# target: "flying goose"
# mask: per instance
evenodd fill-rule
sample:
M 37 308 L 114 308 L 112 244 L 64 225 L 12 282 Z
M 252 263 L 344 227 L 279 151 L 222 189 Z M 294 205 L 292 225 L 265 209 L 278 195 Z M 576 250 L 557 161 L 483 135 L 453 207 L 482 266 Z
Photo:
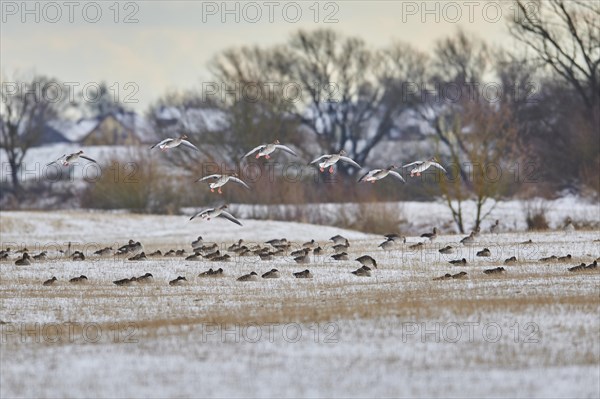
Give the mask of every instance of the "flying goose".
M 411 167 L 416 165 L 417 166 L 410 171 L 412 178 L 416 173 L 416 176 L 420 176 L 421 172 L 423 172 L 432 166 L 437 168 L 441 170 L 446 173 L 447 173 L 445 169 L 438 163 L 435 157 L 433 157 L 428 160 L 424 161 L 416 161 L 403 166 L 403 168 Z
M 243 186 L 249 190 L 251 189 L 246 183 L 239 179 L 237 173 L 230 174 L 232 175 L 224 174 L 213 174 L 196 180 L 196 182 L 202 182 L 211 179 L 214 181 L 211 183 L 209 183 L 209 187 L 212 193 L 214 189 L 218 189 L 218 194 L 223 194 L 221 189 L 224 185 L 230 181 L 237 183 Z
M 273 143 L 260 145 L 256 147 L 247 153 L 242 157 L 245 158 L 258 151 L 258 152 L 255 158 L 258 159 L 263 155 L 266 159 L 270 159 L 270 154 L 279 149 L 284 151 L 295 156 L 299 156 L 292 150 L 284 145 L 280 144 L 279 140 L 275 140 Z
M 65 154 L 60 157 L 56 160 L 49 163 L 45 166 L 49 166 L 55 163 L 62 163 L 63 166 L 67 166 L 72 163 L 76 161 L 77 161 L 78 158 L 81 158 L 97 164 L 97 162 L 93 159 L 83 155 L 83 151 L 79 151 L 71 154 Z
M 165 139 L 158 143 L 150 147 L 151 150 L 157 147 L 163 152 L 171 148 L 179 147 L 177 146 L 182 145 L 193 149 L 196 151 L 200 151 L 195 145 L 185 139 L 189 138 L 185 135 L 183 135 L 178 138 L 169 138 Z
M 229 213 L 224 210 L 228 208 L 227 204 L 217 208 L 210 208 L 197 213 L 190 218 L 191 221 L 197 217 L 199 217 L 203 219 L 210 220 L 211 218 L 222 217 L 238 225 L 242 226 L 241 222 Z
M 386 169 L 374 169 L 368 172 L 361 177 L 357 182 L 369 182 L 374 183 L 378 180 L 380 180 L 390 175 L 398 179 L 404 183 L 406 182 L 404 178 L 397 172 L 392 169 L 397 169 L 397 165 L 392 165 Z
M 320 171 L 324 172 L 326 168 L 329 168 L 329 173 L 333 174 L 334 170 L 334 165 L 339 161 L 345 162 L 350 164 L 360 169 L 361 167 L 360 165 L 350 158 L 345 156 L 346 152 L 342 150 L 337 154 L 329 154 L 323 155 L 310 162 L 309 165 L 318 164 Z

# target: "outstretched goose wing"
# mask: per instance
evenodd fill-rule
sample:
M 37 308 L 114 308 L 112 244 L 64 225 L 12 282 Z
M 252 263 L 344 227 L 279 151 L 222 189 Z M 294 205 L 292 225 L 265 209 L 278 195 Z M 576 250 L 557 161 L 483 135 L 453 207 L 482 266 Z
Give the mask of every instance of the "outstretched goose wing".
M 223 175 L 216 174 L 212 174 L 214 175 L 209 175 L 201 178 L 195 181 L 197 182 L 206 181 L 204 180 L 213 179 L 217 179 L 221 177 Z
M 186 140 L 182 140 L 181 143 L 183 145 L 190 148 L 194 149 L 194 150 L 199 152 L 200 151 L 198 147 L 197 147 L 193 144 L 190 142 Z
M 250 190 L 251 188 L 244 182 L 240 179 L 236 177 L 231 176 L 229 179 L 230 180 L 237 183 L 242 185 L 246 188 Z
M 229 213 L 225 211 L 222 211 L 220 215 L 219 213 L 219 217 L 222 217 L 227 219 L 234 223 L 238 224 L 238 225 L 242 226 L 241 222 Z
M 93 159 L 83 155 L 78 156 L 81 158 L 97 164 L 97 163 L 98 162 Z
M 361 168 L 361 166 L 349 157 L 341 156 L 340 159 L 343 162 L 348 163 L 358 168 Z
M 284 145 L 278 144 L 274 146 L 277 147 L 275 148 L 282 150 L 295 156 L 298 156 L 295 152 L 288 147 Z
M 167 138 L 156 144 L 150 147 L 150 149 L 152 149 L 159 146 L 163 145 L 174 140 L 171 138 Z
M 259 151 L 265 148 L 267 146 L 265 145 L 259 145 L 247 153 L 245 154 L 243 158 L 245 158 L 252 154 L 253 153 L 257 151 Z
M 390 175 L 395 177 L 400 180 L 404 183 L 406 183 L 405 179 L 399 173 L 395 171 L 390 171 L 389 173 Z

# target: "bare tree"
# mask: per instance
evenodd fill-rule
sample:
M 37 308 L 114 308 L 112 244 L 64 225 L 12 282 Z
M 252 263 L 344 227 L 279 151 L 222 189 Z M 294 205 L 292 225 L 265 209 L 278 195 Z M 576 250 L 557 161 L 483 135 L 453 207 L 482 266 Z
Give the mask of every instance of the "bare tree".
M 19 178 L 19 171 L 28 150 L 38 142 L 42 134 L 46 122 L 57 116 L 69 97 L 67 90 L 61 83 L 43 76 L 37 76 L 29 80 L 21 80 L 9 81 L 3 77 L 1 94 L 0 141 L 0 147 L 6 155 L 11 171 L 11 180 L 14 193 L 19 197 L 22 193 L 22 187 Z
M 468 37 L 465 32 L 459 31 L 456 35 L 442 40 L 437 43 L 431 65 L 431 79 L 438 94 L 434 96 L 428 96 L 419 108 L 422 118 L 429 123 L 433 131 L 432 140 L 436 143 L 441 158 L 449 159 L 450 176 L 440 178 L 441 193 L 457 227 L 462 234 L 465 230 L 463 202 L 468 199 L 474 199 L 476 207 L 474 229 L 478 228 L 482 222 L 494 208 L 496 199 L 501 195 L 505 186 L 502 177 L 512 153 L 516 135 L 514 124 L 514 117 L 510 107 L 506 105 L 500 95 L 492 96 L 484 90 L 486 81 L 484 77 L 492 71 L 491 51 L 486 44 L 476 38 Z
M 600 97 L 600 3 L 591 1 L 571 0 L 537 0 L 533 1 L 515 0 L 516 13 L 513 18 L 508 19 L 508 24 L 511 34 L 534 52 L 542 63 L 548 66 L 576 90 L 582 101 L 589 117 L 598 125 L 598 108 Z
M 332 153 L 345 149 L 357 162 L 363 163 L 371 151 L 391 130 L 401 113 L 414 106 L 409 99 L 402 96 L 402 82 L 419 80 L 423 73 L 426 57 L 406 45 L 397 44 L 388 49 L 377 51 L 371 50 L 361 39 L 344 37 L 331 30 L 317 30 L 312 32 L 300 31 L 292 36 L 287 46 L 279 46 L 269 49 L 246 48 L 229 50 L 218 56 L 213 63 L 217 78 L 231 84 L 256 82 L 260 84 L 273 83 L 283 86 L 295 88 L 293 101 L 289 101 L 292 94 L 284 92 L 276 96 L 271 109 L 277 114 L 295 118 L 306 133 L 312 134 L 322 151 Z M 301 146 L 307 142 L 305 137 L 298 136 L 295 141 Z
M 508 28 L 514 37 L 523 43 L 526 50 L 535 55 L 535 60 L 551 72 L 546 78 L 541 89 L 538 124 L 528 135 L 536 144 L 540 159 L 554 159 L 542 168 L 550 174 L 550 179 L 564 183 L 569 187 L 578 186 L 580 182 L 600 193 L 600 183 L 597 177 L 597 171 L 600 166 L 600 148 L 597 144 L 600 140 L 600 3 L 592 1 L 572 0 L 525 1 L 514 0 L 515 15 L 508 20 Z

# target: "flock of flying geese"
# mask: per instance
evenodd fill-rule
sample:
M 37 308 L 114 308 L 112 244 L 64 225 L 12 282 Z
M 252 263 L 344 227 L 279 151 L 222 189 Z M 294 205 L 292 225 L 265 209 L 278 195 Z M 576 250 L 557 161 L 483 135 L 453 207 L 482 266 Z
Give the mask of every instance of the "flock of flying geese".
M 311 161 L 309 165 L 317 166 L 321 172 L 328 170 L 330 174 L 334 173 L 334 166 L 339 162 L 346 163 L 360 169 L 360 165 L 348 156 L 342 149 L 339 153 L 323 155 Z M 211 192 L 217 191 L 222 195 L 222 187 L 229 182 L 237 183 L 247 189 L 251 188 L 235 173 L 229 174 L 213 174 L 200 178 L 196 182 L 208 182 Z M 296 152 L 276 140 L 271 143 L 259 145 L 245 154 L 243 159 L 255 154 L 256 159 L 263 157 L 268 160 L 275 151 L 280 150 L 297 157 Z M 392 176 L 404 183 L 406 182 L 402 175 L 395 170 L 398 166 L 392 165 L 384 169 L 372 169 L 360 177 L 358 182 L 369 182 L 374 183 L 388 176 Z M 202 219 L 210 220 L 211 218 L 222 217 L 241 226 L 241 222 L 227 211 L 227 204 L 216 208 L 208 208 L 197 213 L 190 218 L 190 221 L 198 217 Z M 167 138 L 153 145 L 150 149 L 159 148 L 162 152 L 181 146 L 200 151 L 197 147 L 188 140 L 186 134 L 176 138 Z M 445 173 L 447 172 L 434 157 L 424 161 L 416 161 L 403 166 L 402 168 L 414 167 L 410 170 L 410 176 L 420 176 L 422 172 L 432 167 L 439 169 Z M 53 164 L 68 166 L 80 158 L 98 164 L 95 160 L 84 155 L 82 150 L 71 154 L 65 154 L 46 165 L 49 166 Z
M 235 256 L 240 257 L 257 256 L 263 261 L 271 261 L 284 256 L 291 256 L 296 264 L 311 264 L 311 256 L 326 256 L 326 250 L 313 239 L 302 244 L 299 249 L 291 250 L 298 245 L 284 238 L 269 240 L 262 245 L 246 243 L 241 239 L 226 248 L 220 248 L 217 243 L 208 244 L 200 236 L 191 243 L 192 252 L 189 256 L 184 249 L 177 250 L 172 249 L 164 253 L 158 250 L 146 255 L 142 243 L 131 240 L 114 251 L 112 247 L 106 247 L 93 252 L 98 257 L 111 256 L 125 258 L 131 261 L 141 261 L 169 257 L 185 257 L 185 261 L 199 261 L 228 262 Z M 327 248 L 333 249 L 333 254 L 327 256 L 336 261 L 349 261 L 350 241 L 339 234 L 330 238 Z M 362 266 L 350 273 L 359 277 L 371 277 L 374 269 L 378 267 L 377 261 L 371 255 L 363 255 L 355 259 Z M 396 233 L 384 235 L 385 239 L 378 247 L 385 251 L 402 250 L 406 244 L 406 238 Z M 266 279 L 280 278 L 282 274 L 278 269 L 273 268 L 260 275 L 254 271 L 236 278 L 240 281 L 257 281 L 261 278 Z M 29 265 L 33 262 L 47 260 L 48 256 L 45 251 L 30 257 L 26 248 L 15 252 L 23 255 L 14 262 L 20 266 Z M 112 282 L 117 286 L 152 283 L 155 279 L 151 273 L 146 273 L 142 276 L 120 279 Z M 423 249 L 425 243 L 435 240 L 439 234 L 436 227 L 431 231 L 420 235 L 424 240 L 407 246 L 410 249 Z M 570 272 L 585 272 L 597 270 L 599 258 L 588 264 L 583 263 L 566 269 Z M 572 261 L 571 253 L 563 256 L 552 255 L 538 259 L 541 263 L 567 263 Z M 226 276 L 222 268 L 215 269 L 211 268 L 197 275 L 201 278 Z M 475 244 L 480 232 L 478 228 L 459 242 L 465 246 Z M 71 253 L 70 244 L 66 251 L 61 251 L 67 257 L 75 261 L 82 261 L 86 259 L 81 251 Z M 467 272 L 462 271 L 455 274 L 446 274 L 433 279 L 437 280 L 461 279 L 467 277 Z M 291 273 L 296 278 L 314 278 L 309 269 Z M 85 274 L 69 279 L 71 284 L 83 284 L 89 282 Z M 504 274 L 507 270 L 503 267 L 482 270 L 484 274 Z M 172 286 L 185 284 L 189 281 L 183 276 L 179 276 L 168 283 Z M 457 248 L 449 244 L 437 251 L 442 254 L 453 254 Z M 486 258 L 493 255 L 488 247 L 476 252 L 476 257 Z M 449 260 L 450 265 L 465 266 L 469 263 L 465 258 Z M 504 265 L 513 265 L 519 262 L 515 255 L 504 260 Z M 0 260 L 8 260 L 11 249 L 0 250 Z M 59 280 L 55 276 L 43 282 L 43 286 L 51 286 Z M 490 228 L 490 234 L 499 233 L 499 219 Z M 530 239 L 519 244 L 530 245 L 534 242 Z M 572 226 L 566 225 L 564 230 L 569 231 Z

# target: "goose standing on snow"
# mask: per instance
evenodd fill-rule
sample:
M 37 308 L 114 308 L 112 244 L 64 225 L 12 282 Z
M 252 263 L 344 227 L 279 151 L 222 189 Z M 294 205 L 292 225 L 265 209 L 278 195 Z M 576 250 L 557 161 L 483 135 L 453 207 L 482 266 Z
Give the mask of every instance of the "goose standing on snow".
M 263 155 L 266 159 L 270 159 L 270 154 L 279 149 L 284 151 L 295 156 L 299 156 L 295 152 L 288 147 L 284 145 L 280 144 L 279 140 L 275 140 L 273 143 L 260 145 L 256 147 L 247 153 L 242 157 L 245 158 L 258 151 L 258 152 L 255 158 L 258 159 Z
M 212 183 L 208 183 L 212 193 L 216 187 L 219 194 L 223 194 L 221 189 L 224 185 L 230 181 L 237 183 L 243 186 L 250 191 L 250 187 L 246 183 L 239 179 L 237 173 L 230 174 L 232 175 L 224 174 L 215 174 L 203 177 L 195 181 L 200 182 L 212 179 L 213 181 Z
M 70 154 L 69 155 L 65 154 L 56 160 L 49 163 L 45 166 L 49 166 L 55 163 L 62 163 L 63 166 L 67 166 L 72 163 L 76 161 L 80 158 L 84 159 L 97 164 L 97 162 L 93 159 L 83 155 L 83 151 L 78 151 L 78 152 Z
M 189 138 L 185 135 L 183 135 L 178 138 L 169 138 L 165 139 L 158 143 L 150 147 L 151 150 L 157 147 L 163 152 L 171 148 L 179 147 L 177 146 L 182 145 L 193 149 L 196 151 L 200 151 L 195 145 L 185 139 Z
M 499 220 L 497 218 L 495 222 L 490 228 L 490 233 L 493 234 L 498 234 L 500 228 L 499 224 Z
M 417 166 L 410 171 L 412 178 L 416 173 L 416 176 L 420 176 L 421 172 L 423 172 L 432 166 L 437 168 L 441 170 L 446 173 L 447 173 L 445 169 L 438 163 L 435 157 L 433 157 L 426 161 L 416 161 L 403 166 L 403 168 L 411 167 L 412 166 Z
M 406 182 L 404 178 L 397 172 L 392 169 L 397 169 L 397 165 L 392 165 L 386 169 L 374 169 L 370 171 L 361 177 L 357 182 L 369 182 L 374 183 L 378 180 L 381 180 L 389 175 L 393 176 L 398 179 L 404 183 Z
M 310 162 L 309 165 L 318 164 L 320 171 L 324 172 L 326 168 L 329 168 L 329 173 L 333 174 L 334 170 L 334 165 L 339 161 L 345 162 L 350 164 L 360 169 L 361 167 L 359 164 L 350 158 L 345 156 L 346 152 L 342 150 L 337 154 L 329 154 L 323 155 Z
M 228 208 L 227 204 L 217 208 L 210 208 L 197 213 L 190 218 L 191 221 L 197 217 L 199 217 L 203 219 L 210 220 L 211 218 L 222 217 L 232 222 L 242 226 L 241 222 L 229 213 L 224 210 Z

